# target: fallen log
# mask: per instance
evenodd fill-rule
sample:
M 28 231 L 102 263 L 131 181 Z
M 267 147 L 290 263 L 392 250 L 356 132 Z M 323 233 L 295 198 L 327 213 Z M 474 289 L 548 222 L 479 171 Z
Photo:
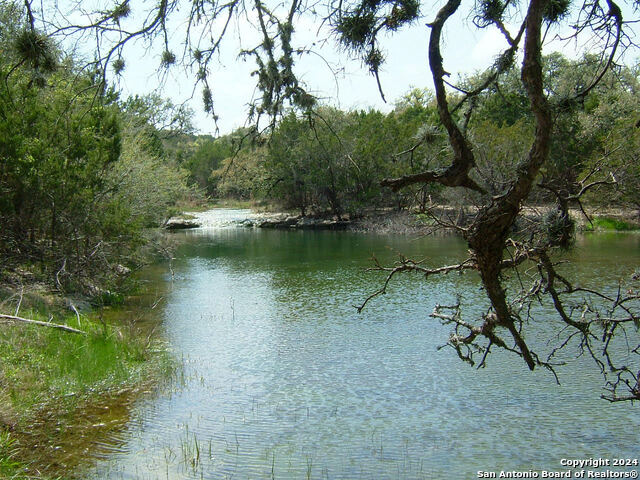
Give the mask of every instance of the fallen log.
M 59 329 L 71 333 L 86 335 L 86 332 L 64 325 L 48 322 L 40 321 L 29 319 L 24 318 L 12 315 L 0 314 L 0 320 L 19 322 Z

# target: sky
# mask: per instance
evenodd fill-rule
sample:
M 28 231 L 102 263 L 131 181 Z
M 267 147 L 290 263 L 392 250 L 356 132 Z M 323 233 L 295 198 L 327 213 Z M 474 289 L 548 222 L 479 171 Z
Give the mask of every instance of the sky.
M 353 58 L 339 48 L 333 39 L 321 42 L 329 33 L 323 32 L 317 35 L 316 27 L 305 21 L 297 25 L 294 40 L 299 45 L 308 46 L 315 42 L 318 55 L 311 55 L 300 58 L 295 69 L 309 91 L 324 103 L 344 109 L 365 109 L 372 108 L 384 111 L 391 110 L 395 101 L 414 87 L 424 88 L 432 85 L 427 59 L 427 49 L 429 29 L 425 24 L 435 13 L 435 6 L 432 12 L 424 11 L 425 17 L 408 28 L 384 39 L 383 46 L 387 59 L 381 70 L 380 77 L 387 104 L 382 100 L 376 81 L 359 59 Z M 246 124 L 248 102 L 255 93 L 251 72 L 256 68 L 253 59 L 241 60 L 237 58 L 238 44 L 238 30 L 232 33 L 221 56 L 212 69 L 210 79 L 220 133 L 225 134 Z M 460 28 L 465 19 L 457 19 L 455 28 L 445 30 L 445 68 L 452 72 L 471 73 L 489 65 L 494 57 L 506 43 L 498 32 L 475 32 L 470 28 Z M 129 51 L 126 68 L 118 83 L 124 94 L 142 94 L 155 88 L 159 81 L 158 71 L 159 53 L 136 56 Z M 177 64 L 169 70 L 161 93 L 179 103 L 193 95 L 193 75 Z M 216 124 L 202 110 L 200 87 L 197 87 L 193 100 L 188 102 L 195 113 L 195 125 L 202 133 L 213 134 Z M 253 39 L 243 29 L 242 46 L 249 46 Z M 173 31 L 177 37 L 185 30 L 177 24 Z
M 295 23 L 294 47 L 315 45 L 314 49 L 318 54 L 300 58 L 296 66 L 296 71 L 310 92 L 320 98 L 323 103 L 344 109 L 376 109 L 386 112 L 391 110 L 395 101 L 413 88 L 431 88 L 432 83 L 427 60 L 427 49 L 429 30 L 425 23 L 433 19 L 441 2 L 431 0 L 423 3 L 420 20 L 383 41 L 382 45 L 387 60 L 381 69 L 380 78 L 388 104 L 381 99 L 375 79 L 358 59 L 349 58 L 348 54 L 340 50 L 334 40 L 320 41 L 330 35 L 326 30 L 318 32 L 317 27 L 304 17 Z M 211 70 L 209 81 L 212 88 L 215 111 L 219 118 L 217 125 L 219 134 L 226 134 L 246 124 L 248 103 L 255 94 L 252 72 L 255 68 L 254 59 L 240 60 L 237 56 L 240 47 L 250 47 L 257 43 L 257 33 L 235 22 L 228 34 L 221 53 Z M 201 134 L 216 134 L 216 122 L 202 110 L 201 87 L 194 88 L 194 75 L 178 64 L 165 71 L 158 72 L 161 48 L 149 50 L 132 46 L 126 56 L 127 67 L 116 83 L 124 95 L 145 94 L 155 89 L 162 83 L 159 93 L 177 103 L 187 102 L 194 112 L 194 125 Z M 456 79 L 456 74 L 464 75 L 484 70 L 506 46 L 504 38 L 494 27 L 478 31 L 467 16 L 471 0 L 463 0 L 463 6 L 447 24 L 443 37 L 444 68 Z M 167 26 L 172 36 L 169 40 L 177 45 L 183 40 L 186 27 L 184 13 L 177 12 L 173 24 Z M 574 45 L 550 40 L 545 52 L 558 51 L 574 58 L 584 53 Z

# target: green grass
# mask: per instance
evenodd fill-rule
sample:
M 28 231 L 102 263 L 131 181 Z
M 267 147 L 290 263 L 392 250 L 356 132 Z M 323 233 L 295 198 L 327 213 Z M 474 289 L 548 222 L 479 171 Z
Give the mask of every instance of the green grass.
M 129 328 L 121 328 L 103 323 L 96 318 L 81 317 L 80 321 L 74 315 L 64 318 L 54 318 L 53 323 L 63 323 L 88 333 L 84 335 L 70 333 L 47 327 L 22 324 L 0 323 L 0 479 L 20 479 L 28 463 L 47 472 L 51 458 L 38 457 L 40 449 L 33 450 L 29 442 L 42 442 L 42 438 L 55 439 L 82 422 L 83 410 L 94 405 L 104 405 L 108 398 L 128 392 L 136 392 L 157 383 L 170 374 L 173 364 L 169 354 L 162 348 L 150 347 L 147 337 Z M 19 316 L 37 320 L 48 321 L 35 311 L 22 310 Z M 32 476 L 34 468 L 29 470 Z
M 0 478 L 16 478 L 22 469 L 22 464 L 14 459 L 16 453 L 15 448 L 15 441 L 8 432 L 0 432 Z
M 636 230 L 639 228 L 631 224 L 622 220 L 615 219 L 610 217 L 596 217 L 592 219 L 592 224 L 587 224 L 584 231 L 629 231 Z
M 3 380 L 3 394 L 10 397 L 12 410 L 20 415 L 34 407 L 45 404 L 52 398 L 76 396 L 99 390 L 104 390 L 140 379 L 148 356 L 143 340 L 126 335 L 121 330 L 86 319 L 79 321 L 73 316 L 58 322 L 86 331 L 88 335 L 79 335 L 45 327 L 20 324 L 4 325 L 0 326 L 0 376 Z M 21 315 L 31 318 L 47 321 L 36 314 L 26 312 Z
M 40 480 L 64 480 L 60 477 L 51 477 L 39 475 L 38 477 L 31 476 L 28 472 L 27 465 L 17 460 L 16 458 L 19 452 L 16 440 L 7 432 L 0 431 L 0 479 L 5 480 L 32 480 L 36 478 Z

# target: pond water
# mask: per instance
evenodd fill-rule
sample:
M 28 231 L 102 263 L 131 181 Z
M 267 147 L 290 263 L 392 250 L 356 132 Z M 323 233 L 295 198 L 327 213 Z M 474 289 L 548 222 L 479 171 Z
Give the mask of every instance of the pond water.
M 426 265 L 439 266 L 465 259 L 465 243 L 453 237 L 384 236 L 343 232 L 276 231 L 218 227 L 175 234 L 181 245 L 171 268 L 150 268 L 146 275 L 150 291 L 160 284 L 170 283 L 169 293 L 160 305 L 164 335 L 183 368 L 169 387 L 138 403 L 126 428 L 114 435 L 109 455 L 98 461 L 90 476 L 97 479 L 436 479 L 477 478 L 476 471 L 525 470 L 562 470 L 560 459 L 639 457 L 640 419 L 636 405 L 608 403 L 600 399 L 602 379 L 589 361 L 580 358 L 559 370 L 561 386 L 546 371 L 529 372 L 521 360 L 497 352 L 489 358 L 488 368 L 477 370 L 461 362 L 450 348 L 438 349 L 447 340 L 449 329 L 428 316 L 436 303 L 454 304 L 458 292 L 468 313 L 483 312 L 487 306 L 475 275 L 450 275 L 426 280 L 412 274 L 397 279 L 386 294 L 372 301 L 360 315 L 354 308 L 382 284 L 381 274 L 367 271 L 372 254 L 387 262 L 399 252 L 426 259 Z M 628 275 L 640 265 L 640 235 L 582 237 L 570 258 L 572 267 L 586 280 L 613 281 Z M 242 212 L 226 212 L 226 217 L 242 216 Z

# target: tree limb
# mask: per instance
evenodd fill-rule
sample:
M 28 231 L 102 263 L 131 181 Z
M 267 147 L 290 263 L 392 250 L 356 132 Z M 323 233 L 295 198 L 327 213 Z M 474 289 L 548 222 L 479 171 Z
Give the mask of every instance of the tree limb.
M 447 132 L 454 155 L 451 165 L 442 171 L 430 171 L 412 175 L 407 175 L 393 179 L 385 179 L 381 182 L 381 186 L 387 186 L 396 191 L 406 186 L 418 183 L 427 183 L 436 182 L 446 186 L 467 188 L 485 194 L 485 190 L 469 177 L 469 172 L 475 165 L 474 155 L 469 144 L 453 118 L 449 109 L 444 78 L 447 74 L 444 69 L 440 46 L 442 31 L 445 23 L 459 8 L 461 0 L 449 0 L 438 12 L 434 21 L 428 25 L 431 29 L 428 53 L 434 84 L 439 117 Z
M 453 271 L 463 272 L 464 270 L 475 269 L 475 263 L 472 258 L 468 258 L 459 264 L 445 266 L 433 269 L 431 269 L 421 266 L 420 263 L 415 261 L 401 256 L 400 260 L 394 267 L 385 267 L 380 264 L 376 257 L 372 257 L 376 266 L 369 269 L 368 270 L 389 272 L 385 281 L 382 287 L 365 299 L 361 306 L 355 306 L 359 314 L 363 310 L 367 303 L 372 299 L 380 295 L 386 294 L 386 290 L 392 278 L 398 273 L 412 271 L 422 273 L 427 278 L 432 275 L 441 274 L 446 274 Z
M 28 319 L 12 315 L 0 314 L 0 319 L 10 322 L 20 322 L 35 325 L 53 328 L 62 330 L 71 333 L 86 335 L 86 332 L 64 325 L 47 322 Z

